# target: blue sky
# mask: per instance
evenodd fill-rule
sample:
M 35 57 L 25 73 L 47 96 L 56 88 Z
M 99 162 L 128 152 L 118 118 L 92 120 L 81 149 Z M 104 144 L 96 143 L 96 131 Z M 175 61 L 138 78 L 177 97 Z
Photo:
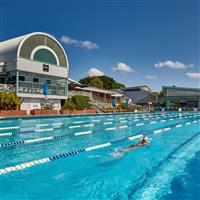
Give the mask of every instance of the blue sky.
M 56 0 L 31 0 L 27 1 L 23 0 L 0 0 L 0 22 L 1 26 L 0 33 L 0 40 L 4 40 L 31 32 L 38 31 L 47 32 L 55 36 L 63 45 L 67 53 L 70 65 L 70 77 L 77 80 L 90 74 L 104 74 L 112 77 L 119 82 L 123 83 L 127 86 L 133 86 L 146 84 L 154 90 L 159 91 L 162 85 L 171 85 L 193 87 L 199 87 L 200 76 L 199 49 L 199 0 L 182 1 L 176 0 L 162 1 L 154 0 L 156 1 L 112 0 L 107 1 L 93 0 Z

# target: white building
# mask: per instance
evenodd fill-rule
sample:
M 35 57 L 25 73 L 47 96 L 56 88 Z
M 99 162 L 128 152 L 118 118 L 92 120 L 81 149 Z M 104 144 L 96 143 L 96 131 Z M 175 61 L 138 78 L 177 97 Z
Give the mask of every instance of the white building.
M 46 33 L 39 32 L 35 32 L 5 41 L 0 43 L 0 83 L 6 90 L 6 88 L 10 91 L 14 91 L 21 100 L 21 109 L 24 110 L 41 109 L 41 105 L 45 103 L 48 98 L 48 103 L 52 103 L 55 109 L 60 109 L 63 103 L 67 97 L 68 91 L 68 72 L 69 68 L 67 55 L 61 44 L 51 35 Z M 48 86 L 48 93 L 47 97 L 44 94 L 44 86 L 45 82 Z

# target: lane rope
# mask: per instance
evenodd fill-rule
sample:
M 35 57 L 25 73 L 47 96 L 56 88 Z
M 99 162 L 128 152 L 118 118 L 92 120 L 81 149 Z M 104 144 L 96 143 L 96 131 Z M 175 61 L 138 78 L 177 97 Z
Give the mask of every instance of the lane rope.
M 72 151 L 70 152 L 59 154 L 53 156 L 47 157 L 40 159 L 13 166 L 4 168 L 5 169 L 0 169 L 0 175 L 9 173 L 13 171 L 16 171 L 31 167 L 37 165 L 43 164 L 45 163 L 54 161 L 60 159 L 65 158 L 76 155 L 83 152 L 92 151 L 94 150 L 103 148 L 114 145 L 114 144 L 136 139 L 141 138 L 145 135 L 148 135 L 154 133 L 158 133 L 159 130 L 159 133 L 163 131 L 165 132 L 172 129 L 173 128 L 178 128 L 184 125 L 186 125 L 186 123 L 182 123 L 184 124 L 180 124 L 169 127 L 167 127 L 171 129 L 166 130 L 166 128 L 160 129 L 155 132 L 157 130 L 151 131 L 147 132 L 149 133 L 143 134 L 133 135 L 122 139 L 97 145 L 92 146 L 77 150 Z M 193 122 L 197 120 L 194 120 L 190 123 L 195 123 Z
M 16 136 L 17 135 L 28 133 L 32 133 L 37 132 L 35 133 L 40 133 L 48 131 L 60 130 L 70 128 L 70 129 L 75 128 L 80 128 L 84 127 L 97 126 L 101 124 L 102 123 L 97 123 L 99 124 L 90 124 L 76 125 L 72 126 L 74 125 L 67 126 L 69 125 L 65 126 L 55 127 L 43 129 L 26 130 L 22 131 L 16 131 L 0 133 L 0 137 Z M 200 115 L 183 115 L 186 116 L 192 117 L 196 117 L 200 116 Z M 179 117 L 175 117 L 172 119 L 168 119 L 170 120 L 179 119 Z M 131 122 L 135 120 L 129 120 L 126 122 Z M 116 123 L 119 122 L 120 124 L 120 121 L 116 121 Z M 164 122 L 166 121 L 162 121 L 160 122 Z M 124 120 L 123 123 L 125 123 Z M 55 124 L 57 124 L 56 122 Z M 111 128 L 110 130 L 112 130 Z
M 51 136 L 39 138 L 26 140 L 17 141 L 13 142 L 9 142 L 1 144 L 0 143 L 0 148 L 4 148 L 11 147 L 24 144 L 28 144 L 42 142 L 46 141 L 55 140 L 61 139 L 65 137 L 70 137 L 84 135 L 91 134 L 96 132 L 95 130 L 93 131 L 90 130 L 88 131 L 77 132 L 71 133 L 60 135 Z M 126 124 L 125 126 L 121 126 L 115 127 L 105 128 L 105 131 L 109 131 L 119 129 L 129 128 L 128 127 Z M 135 124 L 135 126 L 140 126 L 145 125 L 151 123 L 149 122 L 145 123 Z M 156 121 L 155 123 L 159 123 L 163 120 L 158 120 L 160 121 Z M 192 123 L 196 123 L 198 121 L 196 120 Z M 185 119 L 189 118 L 187 117 L 183 118 Z M 186 124 L 187 126 L 189 122 L 187 122 Z M 176 125 L 179 126 L 181 125 Z

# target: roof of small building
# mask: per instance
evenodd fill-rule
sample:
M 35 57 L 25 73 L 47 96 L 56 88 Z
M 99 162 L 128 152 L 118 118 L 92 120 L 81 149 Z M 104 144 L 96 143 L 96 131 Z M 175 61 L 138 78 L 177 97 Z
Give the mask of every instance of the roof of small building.
M 108 94 L 115 96 L 123 96 L 123 95 L 116 92 L 115 92 L 108 90 L 98 88 L 94 87 L 75 87 L 78 89 L 87 91 L 96 92 Z
M 163 90 L 170 89 L 183 90 L 188 90 L 186 91 L 191 90 L 196 91 L 200 91 L 200 88 L 196 88 L 184 87 L 168 86 L 162 86 Z
M 152 90 L 146 85 L 143 85 L 139 86 L 127 87 L 124 89 L 125 91 L 128 90 L 140 88 L 146 87 L 150 92 Z

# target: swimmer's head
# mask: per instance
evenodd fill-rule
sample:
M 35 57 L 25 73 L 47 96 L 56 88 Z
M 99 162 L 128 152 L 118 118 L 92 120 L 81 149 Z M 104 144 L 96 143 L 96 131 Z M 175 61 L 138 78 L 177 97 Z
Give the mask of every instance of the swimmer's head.
M 149 138 L 147 137 L 145 137 L 142 139 L 142 143 L 145 143 L 149 141 Z
M 147 137 L 142 138 L 146 141 L 148 141 L 150 139 Z

